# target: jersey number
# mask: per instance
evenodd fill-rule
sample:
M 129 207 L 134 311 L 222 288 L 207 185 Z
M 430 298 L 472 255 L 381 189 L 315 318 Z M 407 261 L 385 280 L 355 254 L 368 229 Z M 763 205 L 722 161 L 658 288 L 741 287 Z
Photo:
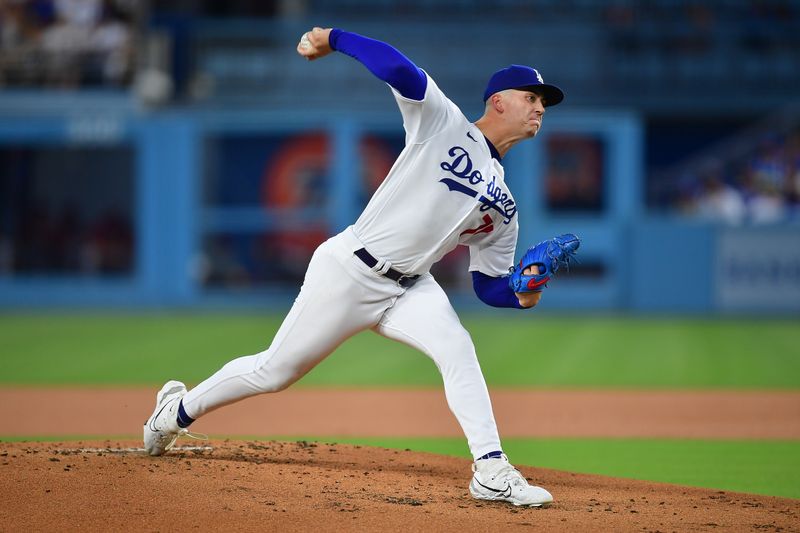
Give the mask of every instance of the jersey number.
M 475 228 L 466 230 L 461 233 L 461 235 L 471 235 L 483 233 L 490 233 L 494 230 L 493 223 L 491 217 L 486 213 L 483 218 L 483 224 L 482 224 Z

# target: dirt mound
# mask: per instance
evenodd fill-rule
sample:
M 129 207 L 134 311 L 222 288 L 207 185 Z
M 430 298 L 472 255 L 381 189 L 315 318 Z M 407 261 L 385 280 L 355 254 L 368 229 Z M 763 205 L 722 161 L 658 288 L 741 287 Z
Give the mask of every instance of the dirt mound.
M 179 530 L 274 531 L 374 531 L 379 530 L 472 531 L 505 530 L 534 526 L 547 531 L 800 531 L 800 500 L 749 495 L 523 467 L 522 473 L 553 492 L 557 502 L 545 509 L 517 508 L 507 504 L 479 502 L 470 498 L 467 489 L 470 473 L 470 461 L 430 454 L 337 444 L 221 441 L 186 443 L 160 459 L 148 457 L 136 448 L 140 442 L 0 443 L 0 530 L 163 531 Z

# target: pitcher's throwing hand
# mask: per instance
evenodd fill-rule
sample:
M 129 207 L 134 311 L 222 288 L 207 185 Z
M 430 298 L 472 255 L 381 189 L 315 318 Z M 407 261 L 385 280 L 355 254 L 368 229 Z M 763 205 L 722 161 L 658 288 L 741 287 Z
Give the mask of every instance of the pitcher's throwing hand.
M 302 35 L 298 44 L 297 49 L 299 54 L 309 60 L 317 59 L 326 56 L 332 52 L 329 42 L 330 28 L 326 29 L 316 27 Z

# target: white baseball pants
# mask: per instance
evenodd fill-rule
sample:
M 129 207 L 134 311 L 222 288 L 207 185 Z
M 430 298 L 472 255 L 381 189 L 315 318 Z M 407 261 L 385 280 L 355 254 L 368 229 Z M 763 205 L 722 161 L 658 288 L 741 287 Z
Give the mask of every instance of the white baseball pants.
M 369 328 L 386 337 L 402 342 L 423 352 L 433 360 L 442 375 L 448 405 L 460 424 L 467 438 L 471 453 L 476 458 L 501 448 L 487 387 L 469 334 L 462 326 L 445 293 L 430 274 L 425 274 L 408 290 L 368 267 L 352 253 L 363 246 L 350 228 L 319 246 L 312 257 L 300 292 L 268 349 L 260 353 L 235 359 L 187 393 L 183 400 L 185 412 L 195 419 L 218 408 L 254 395 L 283 390 L 303 376 L 352 335 Z

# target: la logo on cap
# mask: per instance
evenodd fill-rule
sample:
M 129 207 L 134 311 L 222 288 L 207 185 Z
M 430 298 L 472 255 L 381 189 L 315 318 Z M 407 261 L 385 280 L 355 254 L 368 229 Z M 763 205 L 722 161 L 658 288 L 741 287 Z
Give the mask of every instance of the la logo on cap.
M 542 77 L 538 71 L 539 70 L 533 69 L 533 71 L 535 74 L 538 81 L 538 82 L 543 84 L 544 82 Z

